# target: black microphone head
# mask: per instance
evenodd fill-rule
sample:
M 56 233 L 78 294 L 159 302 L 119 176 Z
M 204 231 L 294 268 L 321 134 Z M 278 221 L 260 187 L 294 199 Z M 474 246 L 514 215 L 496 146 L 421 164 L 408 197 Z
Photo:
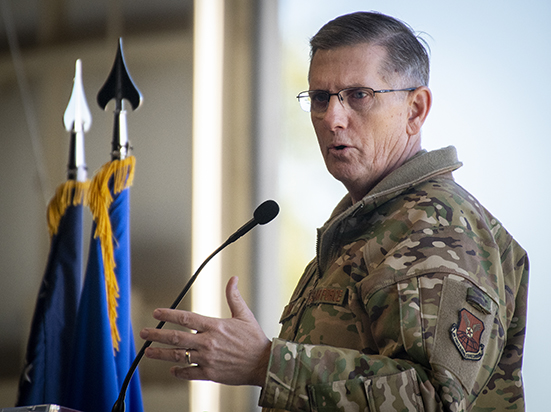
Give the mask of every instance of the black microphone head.
M 258 206 L 254 212 L 253 215 L 255 222 L 262 225 L 267 223 L 274 219 L 278 215 L 279 211 L 279 207 L 277 203 L 273 200 L 267 200 Z

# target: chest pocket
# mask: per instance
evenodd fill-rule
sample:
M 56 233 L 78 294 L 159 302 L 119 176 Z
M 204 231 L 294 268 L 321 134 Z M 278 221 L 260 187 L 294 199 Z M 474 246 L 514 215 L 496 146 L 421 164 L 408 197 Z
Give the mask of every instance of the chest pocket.
M 306 299 L 303 297 L 301 297 L 291 302 L 287 305 L 285 307 L 279 321 L 280 324 L 283 324 L 287 321 L 296 316 L 303 306 Z
M 357 341 L 357 331 L 354 336 L 348 336 L 351 331 L 357 330 L 354 324 L 349 324 L 354 317 L 348 306 L 348 298 L 349 292 L 347 288 L 329 287 L 319 287 L 304 291 L 304 295 L 286 306 L 280 321 L 282 328 L 280 338 L 302 343 L 321 344 L 332 344 L 336 346 L 347 347 L 346 342 Z

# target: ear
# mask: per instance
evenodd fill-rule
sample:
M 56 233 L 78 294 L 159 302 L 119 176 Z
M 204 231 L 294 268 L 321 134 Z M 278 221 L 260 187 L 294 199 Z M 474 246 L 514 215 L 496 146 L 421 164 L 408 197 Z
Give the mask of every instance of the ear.
M 407 132 L 409 136 L 413 136 L 419 134 L 431 107 L 432 101 L 432 95 L 430 89 L 424 85 L 412 91 L 409 100 L 410 104 L 409 111 L 410 109 L 407 126 Z

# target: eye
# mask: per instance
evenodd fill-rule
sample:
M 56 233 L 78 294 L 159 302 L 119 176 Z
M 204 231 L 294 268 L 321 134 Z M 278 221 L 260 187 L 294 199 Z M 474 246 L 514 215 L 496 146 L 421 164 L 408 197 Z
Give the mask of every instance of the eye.
M 347 94 L 348 98 L 351 99 L 358 100 L 367 99 L 371 97 L 372 97 L 372 95 L 367 89 L 361 88 L 357 88 L 353 89 L 350 89 Z
M 327 92 L 323 91 L 312 91 L 314 92 L 310 92 L 310 98 L 312 102 L 321 103 L 326 103 L 329 99 L 329 95 Z

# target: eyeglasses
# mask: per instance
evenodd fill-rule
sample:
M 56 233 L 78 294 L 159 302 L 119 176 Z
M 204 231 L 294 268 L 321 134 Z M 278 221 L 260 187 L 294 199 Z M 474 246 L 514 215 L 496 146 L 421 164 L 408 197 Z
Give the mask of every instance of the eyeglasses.
M 373 103 L 375 94 L 378 93 L 384 93 L 408 91 L 415 91 L 417 87 L 406 88 L 402 89 L 392 89 L 376 90 L 366 87 L 353 87 L 343 89 L 335 93 L 329 93 L 328 91 L 320 90 L 303 91 L 296 96 L 303 110 L 307 112 L 319 113 L 323 113 L 327 110 L 331 96 L 337 96 L 343 106 L 347 106 L 353 110 L 359 112 L 364 112 L 368 111 Z

